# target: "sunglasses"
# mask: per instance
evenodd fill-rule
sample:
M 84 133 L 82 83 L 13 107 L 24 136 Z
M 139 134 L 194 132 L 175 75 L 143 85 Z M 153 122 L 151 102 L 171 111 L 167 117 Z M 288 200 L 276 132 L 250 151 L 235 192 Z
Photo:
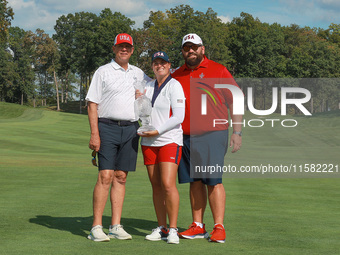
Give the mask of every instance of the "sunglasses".
M 198 45 L 194 44 L 189 46 L 187 45 L 185 45 L 182 47 L 185 52 L 189 52 L 191 48 L 192 49 L 194 49 L 192 50 L 197 51 L 199 47 L 203 46 L 202 45 Z
M 96 161 L 96 157 L 97 153 L 98 152 L 94 151 L 92 153 L 92 162 L 93 166 L 98 166 Z

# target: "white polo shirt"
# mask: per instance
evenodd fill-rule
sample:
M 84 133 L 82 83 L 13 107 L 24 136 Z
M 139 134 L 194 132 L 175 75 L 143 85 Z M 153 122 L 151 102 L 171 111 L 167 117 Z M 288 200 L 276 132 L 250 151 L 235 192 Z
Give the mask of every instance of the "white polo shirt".
M 147 82 L 145 95 L 151 100 L 154 99 L 151 115 L 151 124 L 158 130 L 160 134 L 156 136 L 148 137 L 142 137 L 141 144 L 147 146 L 163 146 L 167 144 L 174 143 L 183 146 L 183 133 L 181 125 L 181 122 L 177 122 L 174 127 L 169 128 L 167 124 L 165 124 L 170 118 L 172 116 L 171 109 L 176 108 L 183 108 L 183 115 L 184 117 L 185 102 L 185 98 L 183 90 L 181 84 L 176 80 L 170 77 L 168 81 L 164 86 L 162 84 L 160 94 L 154 95 L 155 88 L 156 82 L 155 80 L 148 83 Z
M 94 103 L 98 104 L 98 118 L 106 118 L 114 120 L 136 121 L 134 109 L 135 93 L 134 82 L 136 78 L 139 81 L 145 80 L 147 82 L 151 80 L 142 70 L 135 66 L 129 64 L 127 71 L 114 61 L 102 66 L 97 69 L 93 77 L 86 97 L 86 101 L 90 101 Z

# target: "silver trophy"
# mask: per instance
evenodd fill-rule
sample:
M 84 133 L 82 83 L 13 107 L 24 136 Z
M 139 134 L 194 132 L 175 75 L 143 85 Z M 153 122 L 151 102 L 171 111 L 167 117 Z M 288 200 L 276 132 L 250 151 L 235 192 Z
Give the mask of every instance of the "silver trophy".
M 140 91 L 143 94 L 135 100 L 134 105 L 136 116 L 138 118 L 141 120 L 141 125 L 137 131 L 137 133 L 142 134 L 143 132 L 155 130 L 155 129 L 156 128 L 151 125 L 150 124 L 152 107 L 151 100 L 144 95 L 146 82 L 144 80 L 140 82 L 135 79 L 134 85 L 135 89 Z

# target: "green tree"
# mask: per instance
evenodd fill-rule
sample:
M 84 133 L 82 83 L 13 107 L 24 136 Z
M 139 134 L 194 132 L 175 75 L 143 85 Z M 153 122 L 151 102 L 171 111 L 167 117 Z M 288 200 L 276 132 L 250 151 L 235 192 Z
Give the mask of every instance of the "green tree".
M 67 15 L 67 16 L 63 15 L 59 17 L 54 28 L 56 32 L 53 36 L 54 41 L 57 43 L 59 51 L 59 63 L 60 63 L 58 71 L 58 75 L 62 81 L 61 86 L 61 93 L 62 103 L 68 101 L 69 97 L 69 93 L 72 89 L 70 76 L 71 78 L 73 68 L 74 62 L 74 55 L 73 48 L 74 50 L 73 42 L 74 26 L 73 22 L 74 22 L 72 13 Z
M 8 2 L 5 0 L 0 0 L 0 43 L 6 42 L 8 38 L 8 30 L 11 24 L 11 20 L 13 19 L 14 13 L 12 8 L 8 6 Z
M 69 90 L 70 82 L 68 78 L 71 72 L 76 73 L 80 78 L 79 90 L 80 100 L 80 109 L 82 109 L 82 101 L 90 79 L 94 71 L 98 66 L 98 55 L 97 40 L 98 36 L 97 32 L 99 24 L 99 19 L 95 14 L 87 12 L 81 12 L 73 14 L 69 14 L 66 16 L 61 16 L 57 21 L 55 26 L 56 34 L 54 37 L 60 50 L 60 63 L 61 63 L 59 71 L 66 83 L 65 91 Z
M 34 63 L 32 58 L 34 54 L 34 46 L 32 42 L 28 39 L 28 33 L 24 30 L 18 27 L 12 27 L 9 29 L 10 39 L 9 44 L 14 53 L 13 59 L 16 77 L 14 81 L 15 95 L 16 99 L 20 99 L 21 105 L 28 101 L 28 97 L 33 97 L 35 87 L 34 84 L 35 75 L 33 67 Z
M 12 8 L 8 6 L 8 2 L 5 0 L 0 0 L 0 100 L 3 101 L 9 98 L 13 99 L 13 90 L 11 89 L 13 86 L 13 82 L 15 79 L 16 74 L 13 72 L 14 68 L 14 63 L 12 60 L 11 50 L 8 46 L 8 38 L 9 28 L 11 24 L 11 20 L 13 19 L 14 13 Z
M 150 56 L 153 51 L 162 50 L 167 52 L 172 62 L 174 67 L 178 67 L 184 63 L 181 54 L 181 45 L 183 36 L 189 33 L 196 33 L 201 37 L 207 49 L 206 51 L 207 57 L 226 65 L 231 61 L 230 51 L 226 45 L 227 33 L 227 26 L 218 18 L 216 13 L 210 8 L 208 9 L 206 13 L 196 11 L 188 5 L 180 5 L 165 12 L 160 11 L 150 12 L 149 19 L 144 22 L 144 29 L 149 32 L 150 37 L 147 41 L 148 50 L 147 53 Z
M 290 77 L 299 78 L 324 78 L 339 77 L 339 55 L 340 53 L 338 45 L 319 36 L 315 30 L 308 27 L 301 28 L 295 25 L 286 28 L 285 35 L 286 36 L 285 43 L 287 47 L 287 70 L 286 75 Z
M 40 95 L 42 101 L 42 105 L 47 105 L 47 100 L 51 100 L 48 102 L 55 102 L 53 98 L 57 93 L 57 103 L 59 99 L 57 79 L 55 72 L 58 64 L 59 56 L 56 44 L 51 37 L 41 29 L 37 29 L 35 34 L 31 32 L 29 36 L 32 43 L 34 43 L 35 49 L 34 53 L 35 63 L 35 70 L 37 75 Z M 56 84 L 53 87 L 53 81 Z
M 149 38 L 144 38 L 146 39 L 145 46 L 144 44 L 146 50 L 145 54 L 149 57 L 149 62 L 151 54 L 157 51 L 161 50 L 166 52 L 174 65 L 178 60 L 178 49 L 180 48 L 174 49 L 176 44 L 176 38 L 173 37 L 178 36 L 179 31 L 175 31 L 178 29 L 178 25 L 176 24 L 177 20 L 170 18 L 167 14 L 160 11 L 152 12 L 151 10 L 150 15 L 148 20 L 144 22 L 144 31 L 147 31 Z
M 340 53 L 339 46 L 331 41 L 320 36 L 320 33 L 315 30 L 308 27 L 301 28 L 295 25 L 292 25 L 286 29 L 287 59 L 287 76 L 297 78 L 338 78 L 340 74 L 338 66 L 340 65 Z M 330 103 L 335 101 L 338 105 L 339 95 L 339 87 L 331 82 L 318 79 L 309 79 L 307 84 L 302 83 L 298 86 L 305 87 L 312 92 L 313 97 L 310 102 L 310 110 L 312 113 L 316 111 L 324 111 L 328 110 Z
M 152 70 L 151 67 L 151 63 L 150 58 L 148 52 L 149 52 L 148 43 L 149 39 L 151 38 L 149 30 L 143 28 L 141 29 L 136 29 L 131 32 L 131 34 L 133 38 L 135 46 L 134 48 L 134 52 L 132 56 L 134 63 L 135 64 L 140 68 L 148 75 L 151 77 L 154 75 Z
M 252 81 L 254 106 L 258 109 L 266 109 L 267 97 L 271 95 L 271 89 L 272 85 L 271 78 L 284 77 L 286 69 L 286 63 L 285 54 L 286 50 L 284 42 L 285 39 L 284 28 L 275 23 L 271 25 L 262 22 L 258 19 L 247 13 L 241 13 L 239 17 L 234 18 L 228 25 L 228 34 L 227 45 L 231 52 L 232 58 L 230 69 L 231 73 L 236 77 L 255 78 L 269 78 L 266 83 L 260 83 L 254 84 L 254 78 Z M 243 90 L 250 84 L 244 83 Z
M 114 43 L 115 36 L 120 33 L 126 33 L 131 34 L 132 30 L 132 26 L 136 23 L 119 12 L 112 13 L 112 12 L 109 8 L 105 8 L 99 15 L 99 24 L 97 32 L 96 30 L 97 36 L 96 41 L 97 53 L 97 57 L 98 57 L 96 66 L 99 66 L 110 62 L 114 57 L 112 47 Z
M 1 47 L 0 50 L 0 101 L 16 102 L 15 95 L 14 90 L 15 92 L 14 86 L 15 86 L 14 82 L 18 77 L 17 73 L 15 71 L 15 63 L 14 63 L 12 55 L 6 51 L 4 47 Z
M 283 77 L 285 72 L 285 59 L 284 55 L 286 51 L 284 42 L 284 29 L 279 24 L 275 23 L 271 25 L 260 22 L 260 20 L 247 13 L 241 13 L 240 17 L 234 18 L 228 26 L 229 30 L 228 37 L 229 35 L 228 44 L 229 48 L 233 57 L 233 61 L 231 71 L 237 77 L 254 77 L 258 78 L 271 77 Z
M 198 12 L 196 13 L 198 21 L 203 23 L 200 26 L 200 33 L 206 49 L 206 54 L 208 58 L 213 60 L 229 68 L 232 62 L 232 57 L 231 52 L 227 44 L 228 38 L 228 29 L 227 25 L 222 22 L 217 16 L 217 13 L 210 8 L 209 8 L 206 13 L 202 13 Z
M 53 37 L 57 44 L 60 52 L 60 63 L 58 73 L 63 82 L 62 90 L 65 94 L 67 102 L 69 90 L 72 89 L 70 77 L 72 73 L 80 77 L 79 82 L 81 101 L 84 97 L 88 88 L 90 80 L 94 72 L 99 66 L 109 62 L 113 57 L 113 53 L 112 48 L 116 34 L 124 32 L 131 33 L 131 27 L 134 23 L 133 21 L 118 12 L 112 13 L 111 9 L 105 8 L 98 16 L 89 12 L 81 12 L 73 14 L 64 15 L 58 18 L 56 22 L 55 29 L 56 33 Z
M 323 38 L 332 43 L 334 43 L 340 46 L 340 24 L 331 23 L 331 25 L 327 28 L 329 29 L 320 29 L 317 31 L 319 36 L 322 38 Z

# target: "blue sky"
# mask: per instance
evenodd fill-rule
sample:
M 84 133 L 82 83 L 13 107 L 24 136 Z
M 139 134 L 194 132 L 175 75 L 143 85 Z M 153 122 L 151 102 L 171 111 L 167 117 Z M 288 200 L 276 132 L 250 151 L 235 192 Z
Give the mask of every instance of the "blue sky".
M 276 22 L 282 25 L 296 24 L 302 27 L 306 26 L 326 28 L 332 23 L 340 24 L 340 0 L 259 0 L 255 1 L 249 0 L 190 0 L 186 1 L 172 0 L 149 0 L 145 1 L 133 0 L 125 0 L 125 2 L 120 0 L 8 0 L 8 5 L 13 8 L 15 14 L 12 22 L 12 26 L 17 26 L 26 30 L 30 30 L 34 31 L 39 27 L 51 35 L 55 32 L 53 28 L 58 17 L 72 13 L 84 11 L 92 12 L 97 14 L 105 8 L 110 8 L 113 12 L 118 11 L 136 22 L 136 27 L 142 27 L 143 21 L 148 19 L 150 11 L 165 10 L 172 8 L 181 4 L 189 5 L 196 10 L 204 12 L 210 7 L 216 12 L 223 22 L 229 22 L 235 17 L 239 17 L 241 12 L 246 12 L 259 19 L 263 22 L 272 23 Z

